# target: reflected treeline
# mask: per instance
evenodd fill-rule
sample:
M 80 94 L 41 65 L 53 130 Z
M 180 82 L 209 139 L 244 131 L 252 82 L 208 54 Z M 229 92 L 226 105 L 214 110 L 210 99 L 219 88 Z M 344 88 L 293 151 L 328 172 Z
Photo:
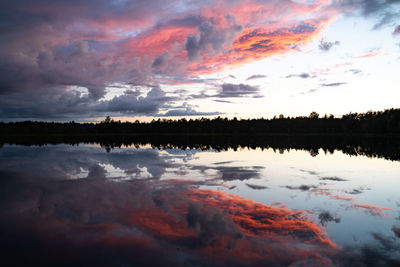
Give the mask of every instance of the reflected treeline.
M 207 150 L 212 149 L 219 151 L 231 149 L 236 150 L 243 148 L 254 149 L 258 148 L 265 149 L 271 148 L 283 154 L 285 150 L 295 149 L 308 151 L 313 156 L 317 156 L 321 148 L 327 153 L 332 153 L 335 151 L 341 151 L 346 154 L 351 155 L 362 155 L 370 157 L 377 157 L 392 160 L 400 160 L 400 139 L 396 137 L 372 136 L 344 136 L 322 135 L 304 136 L 288 135 L 252 136 L 244 138 L 243 136 L 231 135 L 227 136 L 221 135 L 143 135 L 132 136 L 120 135 L 118 136 L 32 136 L 28 138 L 20 136 L 8 137 L 2 137 L 0 143 L 0 148 L 4 143 L 30 146 L 35 145 L 58 144 L 65 143 L 73 145 L 77 145 L 81 143 L 99 144 L 108 151 L 115 148 L 150 145 L 154 148 L 163 149 L 170 148 Z

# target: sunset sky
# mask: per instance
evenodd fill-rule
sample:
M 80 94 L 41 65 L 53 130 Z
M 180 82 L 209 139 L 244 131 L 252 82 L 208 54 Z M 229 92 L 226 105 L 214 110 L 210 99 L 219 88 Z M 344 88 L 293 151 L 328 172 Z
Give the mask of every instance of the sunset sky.
M 246 118 L 272 117 L 279 114 L 290 116 L 308 115 L 311 111 L 336 115 L 400 107 L 400 0 L 244 0 L 207 0 L 203 1 L 185 0 L 86 0 L 3 0 L 0 4 L 0 121 L 27 120 L 56 120 L 97 121 L 108 115 L 123 120 L 215 116 Z

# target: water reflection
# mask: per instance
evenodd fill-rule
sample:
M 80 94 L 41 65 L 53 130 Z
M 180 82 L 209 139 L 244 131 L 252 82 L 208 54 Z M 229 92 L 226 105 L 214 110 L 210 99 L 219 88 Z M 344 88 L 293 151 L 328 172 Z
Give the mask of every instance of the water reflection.
M 30 136 L 26 137 L 22 136 L 0 136 L 0 148 L 5 144 L 15 144 L 19 145 L 32 146 L 52 144 L 66 144 L 77 145 L 81 143 L 94 144 L 99 144 L 108 152 L 115 148 L 128 147 L 134 147 L 138 148 L 145 145 L 151 145 L 152 148 L 165 149 L 183 149 L 212 150 L 221 151 L 231 149 L 235 151 L 245 148 L 254 149 L 258 148 L 265 149 L 271 148 L 275 151 L 282 153 L 290 151 L 291 149 L 307 151 L 311 156 L 317 156 L 322 148 L 325 154 L 331 154 L 336 151 L 340 151 L 346 154 L 355 156 L 360 155 L 371 157 L 376 157 L 400 161 L 400 138 L 395 136 L 389 137 L 372 135 L 374 136 L 317 135 L 313 136 L 302 135 L 298 136 L 294 135 L 263 135 L 259 136 L 255 135 L 251 136 L 223 135 L 176 135 L 172 136 L 166 135 L 160 135 L 116 136 Z
M 0 151 L 0 192 L 1 200 L 0 233 L 2 237 L 0 244 L 6 264 L 25 264 L 38 265 L 49 264 L 120 265 L 245 266 L 398 266 L 400 262 L 400 233 L 398 185 L 399 163 L 362 157 L 352 158 L 341 153 L 313 157 L 301 150 L 279 155 L 272 150 L 214 151 L 168 149 L 157 150 L 146 147 L 135 149 L 114 149 L 108 154 L 100 147 L 85 145 L 76 147 L 65 145 L 35 147 L 5 146 Z

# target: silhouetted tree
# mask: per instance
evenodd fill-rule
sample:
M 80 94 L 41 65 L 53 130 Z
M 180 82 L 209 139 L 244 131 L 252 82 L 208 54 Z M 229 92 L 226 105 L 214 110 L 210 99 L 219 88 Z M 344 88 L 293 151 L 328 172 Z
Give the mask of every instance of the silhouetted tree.
M 312 111 L 309 116 L 309 118 L 314 119 L 318 119 L 319 118 L 319 114 L 317 112 L 313 111 Z
M 113 121 L 110 116 L 108 116 L 104 119 L 103 123 L 109 123 L 113 122 Z

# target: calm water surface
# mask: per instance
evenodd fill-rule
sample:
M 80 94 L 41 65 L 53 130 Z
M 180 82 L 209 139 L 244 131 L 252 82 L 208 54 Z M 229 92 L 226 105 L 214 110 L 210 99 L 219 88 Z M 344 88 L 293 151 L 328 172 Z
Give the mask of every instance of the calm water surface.
M 326 154 L 322 150 L 312 153 L 300 150 L 246 149 L 221 151 L 207 150 L 153 149 L 149 146 L 118 148 L 107 152 L 99 146 L 82 144 L 78 146 L 54 145 L 31 147 L 4 145 L 0 150 L 1 215 L 0 221 L 1 245 L 6 264 L 46 264 L 69 265 L 75 264 L 128 266 L 144 265 L 221 266 L 225 265 L 310 266 L 400 266 L 400 162 L 382 159 L 346 155 L 338 151 Z

